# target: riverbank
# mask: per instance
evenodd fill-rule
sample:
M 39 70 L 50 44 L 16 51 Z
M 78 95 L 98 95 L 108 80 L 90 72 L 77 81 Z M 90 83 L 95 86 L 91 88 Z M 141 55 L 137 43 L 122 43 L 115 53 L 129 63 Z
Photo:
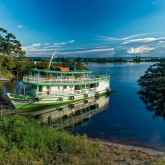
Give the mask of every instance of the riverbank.
M 106 142 L 98 140 L 93 139 L 91 140 L 95 143 L 99 143 L 99 156 L 98 154 L 99 160 L 100 160 L 102 165 L 107 165 L 112 164 L 116 165 L 120 164 L 122 165 L 124 164 L 133 165 L 131 164 L 138 165 L 144 164 L 149 165 L 155 165 L 159 164 L 160 165 L 164 165 L 165 163 L 165 152 L 162 152 L 147 148 L 131 146 L 129 145 L 112 143 L 110 142 Z
M 35 164 L 39 165 L 50 164 L 59 164 L 63 165 L 67 164 L 82 165 L 88 164 L 93 165 L 133 165 L 131 164 L 138 165 L 144 164 L 149 165 L 161 165 L 165 164 L 165 152 L 157 152 L 152 150 L 142 149 L 137 147 L 114 144 L 87 138 L 84 134 L 83 136 L 77 135 L 73 136 L 63 131 L 58 131 L 51 127 L 46 125 L 41 125 L 30 119 L 16 115 L 13 115 L 9 117 L 3 117 L 0 121 L 0 148 L 1 146 L 0 154 L 1 164 L 28 164 L 30 165 Z

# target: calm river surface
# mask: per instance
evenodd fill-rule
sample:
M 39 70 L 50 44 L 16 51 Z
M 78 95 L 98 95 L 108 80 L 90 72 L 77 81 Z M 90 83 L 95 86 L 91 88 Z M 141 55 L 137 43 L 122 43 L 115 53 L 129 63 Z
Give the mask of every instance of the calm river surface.
M 110 95 L 109 103 L 109 107 L 105 110 L 95 115 L 87 124 L 83 124 L 74 128 L 73 133 L 87 134 L 87 136 L 104 140 L 112 142 L 128 144 L 146 147 L 152 148 L 160 150 L 165 150 L 165 122 L 161 116 L 155 118 L 154 112 L 147 111 L 144 103 L 139 99 L 139 95 L 135 93 L 138 91 L 139 87 L 136 82 L 140 76 L 144 74 L 145 70 L 154 63 L 137 63 L 139 64 L 131 63 L 125 63 L 109 64 L 111 63 L 103 64 L 90 63 L 86 65 L 89 69 L 94 71 L 94 74 L 105 74 L 108 67 L 110 73 L 111 79 L 111 87 L 115 92 Z M 7 83 L 5 90 L 14 92 L 13 86 L 12 86 Z M 23 83 L 20 82 L 14 84 L 18 86 Z
M 84 126 L 76 127 L 73 132 L 80 133 L 86 133 L 87 136 L 96 138 L 112 142 L 123 143 L 152 148 L 160 150 L 165 150 L 165 122 L 162 117 L 155 117 L 153 112 L 146 110 L 145 104 L 139 99 L 139 95 L 135 93 L 138 91 L 139 87 L 136 82 L 140 76 L 144 74 L 145 70 L 154 63 L 142 63 L 134 64 L 136 63 L 110 64 L 98 64 L 94 63 L 92 64 L 88 64 L 88 67 L 93 70 L 95 74 L 102 74 L 106 73 L 106 69 L 108 68 L 110 69 L 111 83 L 111 87 L 115 92 L 110 95 L 110 104 L 108 109 L 94 116 L 88 124 Z

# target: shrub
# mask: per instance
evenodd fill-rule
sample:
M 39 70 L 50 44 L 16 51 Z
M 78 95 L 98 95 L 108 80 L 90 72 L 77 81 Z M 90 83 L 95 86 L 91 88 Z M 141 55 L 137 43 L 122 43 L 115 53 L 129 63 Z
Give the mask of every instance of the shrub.
M 77 135 L 78 136 L 73 136 L 65 132 L 56 131 L 55 129 L 50 127 L 37 124 L 34 120 L 32 120 L 16 115 L 11 117 L 4 117 L 0 122 L 0 148 L 1 146 L 0 158 L 3 157 L 3 161 L 2 164 L 97 164 L 97 160 L 98 146 L 92 143 L 88 140 L 86 136 L 81 137 Z

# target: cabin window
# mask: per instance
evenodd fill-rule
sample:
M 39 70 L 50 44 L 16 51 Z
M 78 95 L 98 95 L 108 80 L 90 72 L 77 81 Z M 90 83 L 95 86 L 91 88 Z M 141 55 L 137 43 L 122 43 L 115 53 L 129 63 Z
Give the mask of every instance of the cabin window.
M 86 88 L 87 90 L 90 86 L 91 85 L 86 85 L 85 89 Z
M 85 87 L 85 85 L 82 85 L 82 89 L 86 88 Z
M 47 90 L 50 90 L 52 88 L 49 86 L 47 86 Z
M 37 86 L 35 85 L 31 87 L 33 88 L 31 89 L 37 89 Z
M 63 89 L 67 89 L 67 86 L 63 86 Z
M 98 86 L 97 84 L 99 84 L 97 83 L 95 84 L 90 84 L 90 88 L 94 88 Z
M 42 86 L 39 86 L 39 92 L 42 92 Z
M 80 90 L 80 86 L 78 85 L 76 85 L 75 88 L 75 90 Z

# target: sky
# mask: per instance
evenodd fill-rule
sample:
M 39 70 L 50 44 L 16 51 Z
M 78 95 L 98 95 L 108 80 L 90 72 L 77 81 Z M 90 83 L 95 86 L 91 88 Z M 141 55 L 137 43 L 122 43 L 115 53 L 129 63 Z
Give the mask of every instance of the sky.
M 54 51 L 57 51 L 57 56 L 68 57 L 131 57 L 139 56 L 144 57 L 164 57 L 165 53 L 165 0 L 11 0 L 0 0 L 0 27 L 5 29 L 9 32 L 14 34 L 19 41 L 21 42 L 23 50 L 25 50 L 27 56 L 38 56 L 40 57 L 51 56 Z

